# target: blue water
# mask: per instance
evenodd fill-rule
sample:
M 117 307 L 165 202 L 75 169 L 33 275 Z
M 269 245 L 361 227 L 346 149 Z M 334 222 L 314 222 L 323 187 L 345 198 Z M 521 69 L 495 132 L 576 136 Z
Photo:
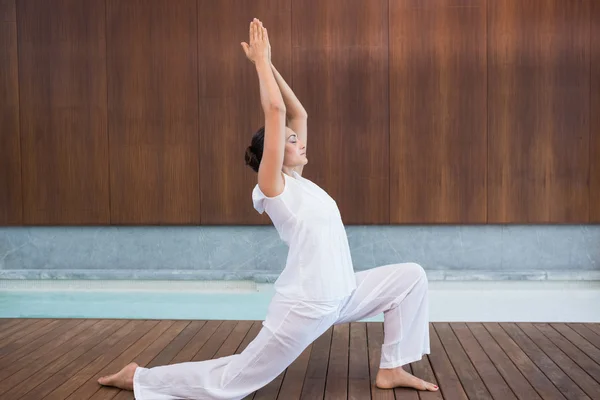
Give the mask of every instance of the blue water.
M 157 319 L 208 319 L 231 320 L 264 320 L 272 293 L 210 293 L 126 292 L 30 292 L 0 292 L 0 318 L 92 318 Z
M 199 293 L 187 292 L 183 293 L 163 292 L 103 292 L 5 291 L 0 293 L 0 318 L 77 318 L 100 319 L 160 319 L 211 320 L 264 320 L 273 292 L 229 293 Z M 383 321 L 383 314 L 363 320 L 366 321 Z

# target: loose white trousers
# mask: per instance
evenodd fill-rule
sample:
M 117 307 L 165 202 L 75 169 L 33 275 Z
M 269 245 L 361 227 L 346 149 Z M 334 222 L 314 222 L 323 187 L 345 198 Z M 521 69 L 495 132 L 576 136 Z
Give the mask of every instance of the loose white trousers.
M 134 393 L 136 400 L 168 400 L 175 399 L 238 400 L 265 386 L 277 377 L 314 341 L 333 325 L 351 322 L 384 313 L 384 340 L 381 351 L 380 368 L 392 368 L 420 360 L 424 354 L 429 354 L 428 282 L 424 270 L 416 263 L 403 263 L 383 266 L 355 273 L 357 288 L 352 294 L 340 300 L 312 302 L 302 301 L 284 297 L 276 293 L 271 301 L 263 326 L 254 340 L 239 354 L 203 361 L 181 363 L 150 368 L 137 368 L 134 375 Z

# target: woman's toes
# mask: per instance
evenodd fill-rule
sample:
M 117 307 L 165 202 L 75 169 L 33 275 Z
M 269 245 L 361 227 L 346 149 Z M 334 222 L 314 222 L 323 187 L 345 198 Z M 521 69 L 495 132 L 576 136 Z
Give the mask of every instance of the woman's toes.
M 103 376 L 98 379 L 98 383 L 102 385 L 110 385 L 111 383 L 111 377 L 113 376 Z
M 438 386 L 432 383 L 428 382 L 422 381 L 424 384 L 424 390 L 432 391 L 436 391 L 439 389 Z

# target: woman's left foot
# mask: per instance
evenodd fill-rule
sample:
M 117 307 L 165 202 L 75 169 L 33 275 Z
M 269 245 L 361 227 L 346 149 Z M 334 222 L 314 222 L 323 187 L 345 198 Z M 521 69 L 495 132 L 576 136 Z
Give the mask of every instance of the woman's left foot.
M 437 391 L 439 387 L 434 384 L 423 380 L 414 376 L 406 371 L 401 367 L 390 369 L 379 369 L 376 378 L 376 386 L 381 389 L 390 389 L 396 387 L 407 387 L 425 391 Z
M 137 363 L 132 362 L 123 368 L 122 370 L 115 374 L 102 377 L 98 379 L 98 383 L 105 386 L 111 386 L 116 387 L 121 389 L 133 391 L 133 378 L 135 371 L 139 366 Z

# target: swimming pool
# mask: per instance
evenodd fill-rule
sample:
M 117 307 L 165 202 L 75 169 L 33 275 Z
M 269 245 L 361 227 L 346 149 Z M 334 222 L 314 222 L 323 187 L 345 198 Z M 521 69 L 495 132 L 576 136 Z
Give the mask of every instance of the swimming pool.
M 0 318 L 43 318 L 138 319 L 259 320 L 264 320 L 270 300 L 274 292 L 271 284 L 208 282 L 169 282 L 55 281 L 45 282 L 1 281 L 0 286 Z M 531 282 L 430 282 L 430 321 L 459 321 L 600 322 L 600 282 Z M 382 313 L 360 321 L 383 321 Z

